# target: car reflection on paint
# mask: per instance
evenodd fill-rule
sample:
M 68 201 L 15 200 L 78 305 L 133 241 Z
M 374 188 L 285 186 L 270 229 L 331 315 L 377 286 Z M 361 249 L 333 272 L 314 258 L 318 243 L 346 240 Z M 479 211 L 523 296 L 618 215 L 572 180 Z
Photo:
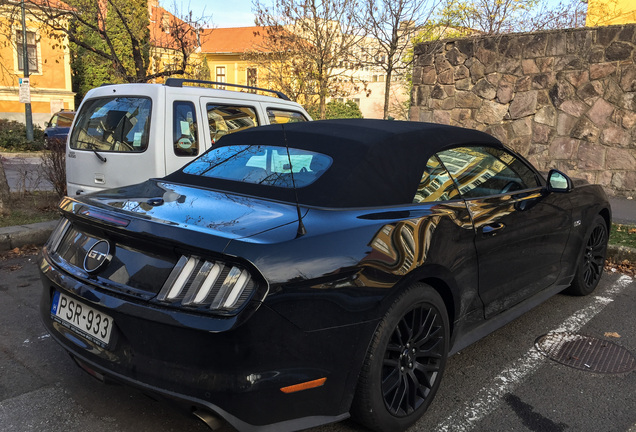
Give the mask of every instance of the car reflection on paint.
M 219 416 L 239 430 L 297 430 L 350 417 L 376 431 L 405 430 L 424 413 L 439 388 L 447 357 L 563 290 L 579 295 L 591 294 L 601 277 L 612 210 L 601 187 L 573 181 L 555 169 L 545 179 L 528 162 L 486 133 L 436 124 L 366 120 L 340 120 L 263 127 L 228 135 L 217 146 L 170 176 L 92 195 L 65 198 L 60 205 L 63 218 L 43 250 L 40 266 L 44 286 L 40 310 L 46 328 L 83 369 L 99 378 L 121 382 L 174 399 L 202 417 Z

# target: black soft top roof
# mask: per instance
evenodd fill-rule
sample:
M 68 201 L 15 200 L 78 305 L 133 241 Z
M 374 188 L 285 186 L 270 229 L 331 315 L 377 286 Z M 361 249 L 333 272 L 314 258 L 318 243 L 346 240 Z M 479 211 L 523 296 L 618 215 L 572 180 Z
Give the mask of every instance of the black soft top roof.
M 486 144 L 497 147 L 503 147 L 501 143 L 493 137 L 480 131 L 431 123 L 357 119 L 341 119 L 266 126 L 249 129 L 223 137 L 217 146 L 244 145 L 264 145 L 285 146 L 285 139 L 289 147 L 323 153 L 333 158 L 333 164 L 316 182 L 297 190 L 298 200 L 301 204 L 324 207 L 362 207 L 407 204 L 412 202 L 427 161 L 434 154 L 442 150 L 466 144 Z M 189 184 L 291 202 L 295 200 L 292 189 L 218 179 L 187 174 L 180 170 L 164 178 L 168 181 Z

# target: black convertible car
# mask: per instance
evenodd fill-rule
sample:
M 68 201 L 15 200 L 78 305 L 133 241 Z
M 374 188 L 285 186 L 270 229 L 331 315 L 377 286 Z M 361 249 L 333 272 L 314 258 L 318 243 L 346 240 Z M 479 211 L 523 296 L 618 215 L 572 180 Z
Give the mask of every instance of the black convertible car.
M 601 278 L 611 215 L 609 203 L 601 187 L 575 182 L 555 169 L 545 178 L 521 157 L 484 132 L 434 124 L 372 120 L 339 120 L 260 127 L 227 136 L 214 148 L 170 176 L 93 195 L 64 198 L 61 203 L 62 220 L 43 249 L 40 264 L 43 286 L 40 312 L 46 328 L 83 369 L 98 378 L 126 383 L 180 401 L 202 417 L 216 414 L 240 430 L 295 430 L 352 417 L 375 431 L 405 430 L 424 413 L 439 387 L 447 356 L 478 340 L 563 289 L 578 296 L 591 293 Z

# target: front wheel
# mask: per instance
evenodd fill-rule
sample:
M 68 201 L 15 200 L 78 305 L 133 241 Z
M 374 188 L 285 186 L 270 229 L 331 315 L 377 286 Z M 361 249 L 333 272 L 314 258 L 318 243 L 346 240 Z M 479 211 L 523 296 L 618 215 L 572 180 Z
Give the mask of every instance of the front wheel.
M 570 286 L 565 291 L 566 293 L 581 296 L 588 295 L 593 292 L 602 277 L 607 249 L 608 235 L 607 224 L 602 216 L 597 215 L 587 232 L 584 240 L 585 246 L 582 252 L 577 257 L 577 269 L 573 280 Z
M 433 288 L 425 284 L 418 283 L 407 289 L 393 304 L 380 323 L 374 336 L 362 369 L 352 408 L 352 414 L 355 420 L 374 430 L 383 432 L 404 430 L 418 420 L 429 406 L 439 386 L 449 350 L 449 328 L 448 317 L 443 300 Z

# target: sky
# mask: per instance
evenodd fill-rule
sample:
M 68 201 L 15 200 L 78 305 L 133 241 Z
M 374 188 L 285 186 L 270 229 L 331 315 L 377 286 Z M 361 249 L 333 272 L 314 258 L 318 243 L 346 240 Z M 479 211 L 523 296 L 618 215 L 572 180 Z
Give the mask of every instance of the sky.
M 179 15 L 185 15 L 188 11 L 192 10 L 194 19 L 199 18 L 206 17 L 207 27 L 223 28 L 232 27 L 236 27 L 253 26 L 255 17 L 252 11 L 252 0 L 160 0 L 160 5 L 172 13 L 175 9 L 175 3 Z
M 184 16 L 188 11 L 192 10 L 194 19 L 205 17 L 208 24 L 204 27 L 224 28 L 231 27 L 236 27 L 253 26 L 255 17 L 252 11 L 252 0 L 159 0 L 161 6 L 174 13 L 176 5 L 177 16 Z M 542 0 L 541 2 L 550 8 L 555 6 L 561 1 L 566 4 L 569 0 Z

